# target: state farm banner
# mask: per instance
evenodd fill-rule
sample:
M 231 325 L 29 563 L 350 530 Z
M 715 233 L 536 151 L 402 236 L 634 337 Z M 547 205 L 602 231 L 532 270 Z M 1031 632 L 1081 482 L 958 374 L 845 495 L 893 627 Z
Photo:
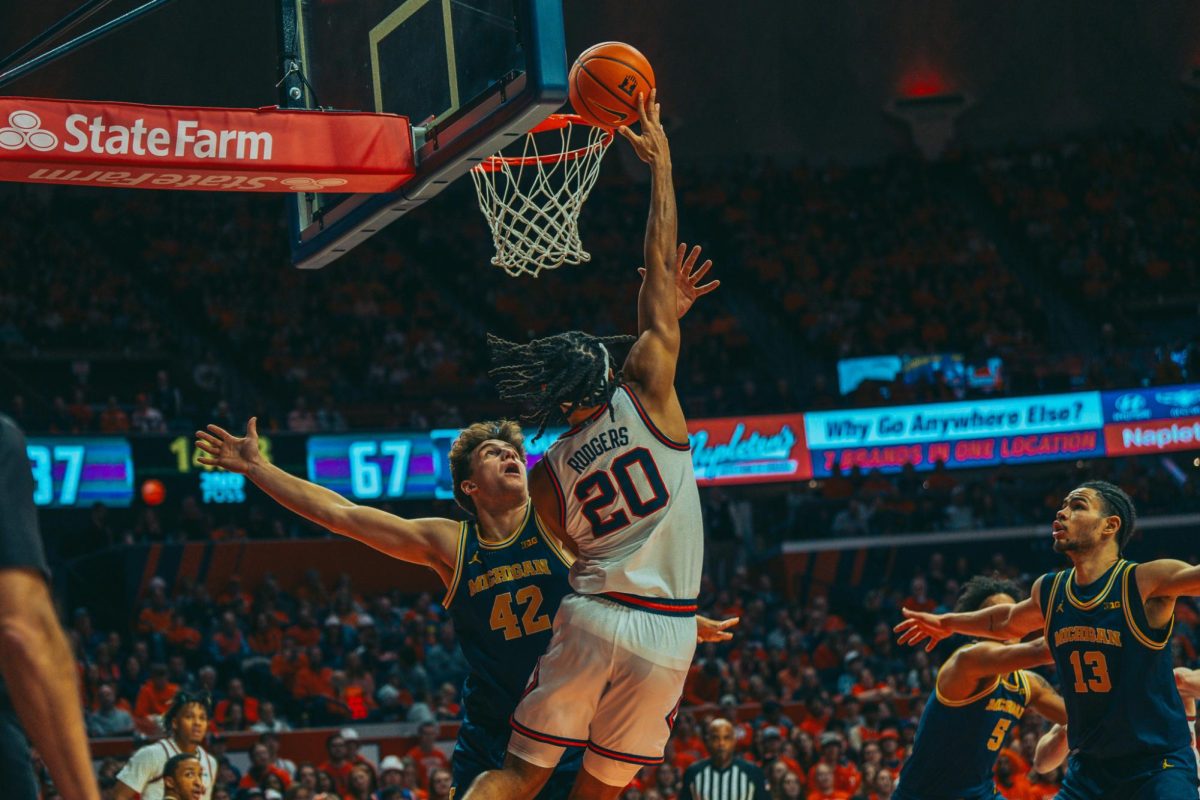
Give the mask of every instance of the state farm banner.
M 213 191 L 377 193 L 395 190 L 413 175 L 414 165 L 408 119 L 396 115 L 263 109 L 225 109 L 0 97 L 0 181 Z

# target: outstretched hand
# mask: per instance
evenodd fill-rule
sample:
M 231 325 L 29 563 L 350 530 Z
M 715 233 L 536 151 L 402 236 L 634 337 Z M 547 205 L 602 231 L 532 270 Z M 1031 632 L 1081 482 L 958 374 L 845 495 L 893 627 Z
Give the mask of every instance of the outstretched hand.
M 682 318 L 698 298 L 711 292 L 720 286 L 720 280 L 715 280 L 703 285 L 698 285 L 700 280 L 706 275 L 712 265 L 711 259 L 704 261 L 699 268 L 695 268 L 695 264 L 701 252 L 701 248 L 697 245 L 687 254 L 687 245 L 681 243 L 677 249 L 675 268 L 675 278 L 677 301 L 677 317 Z M 646 274 L 646 267 L 639 267 L 638 271 L 644 281 Z
M 943 622 L 943 615 L 914 611 L 903 607 L 902 614 L 907 618 L 893 628 L 898 635 L 897 643 L 917 646 L 928 637 L 925 649 L 929 653 L 943 640 L 953 633 Z
M 720 622 L 697 614 L 697 642 L 700 643 L 729 641 L 733 638 L 733 634 L 729 632 L 730 628 L 736 627 L 740 621 L 740 617 L 729 618 Z
M 207 425 L 207 431 L 196 431 L 196 446 L 208 455 L 198 457 L 196 461 L 206 466 L 215 466 L 234 473 L 245 474 L 255 466 L 262 462 L 256 425 L 256 417 L 251 417 L 247 424 L 246 436 L 238 437 L 213 424 Z
M 651 90 L 648 104 L 644 94 L 639 92 L 637 99 L 641 133 L 636 135 L 628 126 L 620 126 L 616 131 L 629 141 L 638 157 L 652 166 L 669 161 L 670 153 L 666 135 L 661 123 L 660 106 L 656 99 L 656 88 Z

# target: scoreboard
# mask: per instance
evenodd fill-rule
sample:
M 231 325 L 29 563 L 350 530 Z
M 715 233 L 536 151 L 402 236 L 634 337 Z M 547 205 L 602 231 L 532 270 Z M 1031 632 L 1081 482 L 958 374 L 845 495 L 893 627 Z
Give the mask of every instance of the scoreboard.
M 689 420 L 689 439 L 698 482 L 701 486 L 795 481 L 826 477 L 854 467 L 892 473 L 909 464 L 921 472 L 942 463 L 948 469 L 1200 450 L 1200 384 L 959 401 L 948 403 Z M 36 505 L 47 508 L 86 508 L 93 505 L 130 506 L 138 498 L 194 496 L 206 504 L 241 504 L 258 491 L 241 476 L 203 465 L 191 434 L 28 438 L 28 458 L 34 478 Z M 259 435 L 260 450 L 266 460 L 346 497 L 364 502 L 453 498 L 447 458 L 458 429 L 437 429 L 430 431 L 384 431 L 310 435 L 286 433 Z M 565 429 L 557 428 L 526 440 L 527 467 L 532 467 Z M 147 481 L 162 483 L 145 493 Z

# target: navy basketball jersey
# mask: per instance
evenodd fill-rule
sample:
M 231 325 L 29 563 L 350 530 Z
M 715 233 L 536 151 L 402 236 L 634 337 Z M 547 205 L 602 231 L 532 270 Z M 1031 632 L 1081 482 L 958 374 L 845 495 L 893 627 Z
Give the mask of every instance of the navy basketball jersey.
M 936 686 L 922 713 L 911 755 L 903 765 L 898 782 L 897 797 L 926 800 L 991 800 L 995 795 L 993 771 L 998 755 L 1008 736 L 1010 728 L 1021 719 L 1031 698 L 1030 678 L 1023 670 L 996 678 L 971 697 L 958 701 L 947 700 Z
M 1070 722 L 1068 734 L 1070 749 L 1089 759 L 1107 759 L 1164 754 L 1189 747 L 1190 740 L 1184 709 L 1174 682 L 1171 653 L 1168 648 L 1175 618 L 1163 629 L 1150 628 L 1136 581 L 1136 564 L 1121 559 L 1092 584 L 1081 588 L 1076 582 L 1074 569 L 1045 575 L 1040 591 L 1045 624 L 1044 635 L 1055 661 Z
M 503 542 L 485 543 L 479 539 L 476 522 L 462 522 L 455 572 L 443 603 L 454 622 L 460 645 L 471 668 L 462 691 L 467 720 L 484 727 L 494 725 L 506 729 L 538 659 L 549 646 L 553 618 L 563 597 L 571 591 L 568 580 L 570 558 L 557 547 L 557 542 L 541 530 L 530 502 L 522 525 Z

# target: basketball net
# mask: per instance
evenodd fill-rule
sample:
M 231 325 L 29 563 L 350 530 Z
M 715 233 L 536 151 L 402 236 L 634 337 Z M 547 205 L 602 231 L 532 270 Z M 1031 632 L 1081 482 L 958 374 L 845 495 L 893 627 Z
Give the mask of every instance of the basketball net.
M 526 135 L 521 156 L 492 156 L 471 169 L 471 173 L 481 210 L 488 222 L 496 252 L 491 262 L 513 276 L 529 275 L 535 277 L 543 270 L 590 261 L 590 254 L 583 248 L 578 229 L 579 214 L 598 176 L 600 163 L 613 138 L 612 132 L 592 126 L 576 115 L 552 115 Z

